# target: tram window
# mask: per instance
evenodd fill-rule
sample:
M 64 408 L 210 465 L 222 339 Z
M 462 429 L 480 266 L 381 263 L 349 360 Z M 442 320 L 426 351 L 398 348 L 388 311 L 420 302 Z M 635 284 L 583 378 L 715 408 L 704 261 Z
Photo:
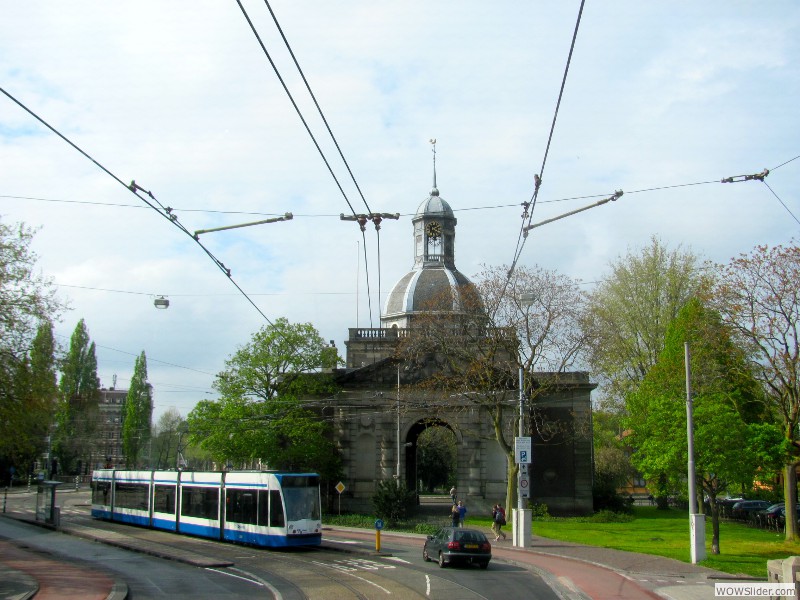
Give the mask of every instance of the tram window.
M 269 492 L 266 490 L 258 490 L 258 525 L 264 527 L 268 526 L 269 522 Z
M 256 492 L 249 490 L 240 490 L 227 488 L 226 493 L 226 521 L 250 524 L 256 524 L 257 520 L 257 511 Z
M 115 505 L 119 508 L 123 508 L 141 510 L 148 510 L 148 492 L 149 488 L 148 484 L 120 482 L 115 482 Z
M 94 481 L 92 488 L 92 504 L 110 505 L 110 498 L 109 494 L 111 487 L 110 482 L 100 481 Z
M 316 520 L 320 519 L 319 490 L 315 487 L 292 487 L 283 489 L 286 501 L 287 517 L 289 521 L 293 521 L 305 519 L 312 519 Z
M 284 527 L 285 523 L 283 505 L 281 494 L 279 490 L 270 490 L 270 514 L 269 525 L 272 527 Z
M 216 520 L 219 516 L 219 490 L 216 488 L 206 488 L 183 486 L 182 491 L 181 515 L 185 516 Z
M 154 506 L 153 508 L 155 512 L 166 513 L 174 515 L 176 511 L 176 486 L 156 485 L 154 493 Z

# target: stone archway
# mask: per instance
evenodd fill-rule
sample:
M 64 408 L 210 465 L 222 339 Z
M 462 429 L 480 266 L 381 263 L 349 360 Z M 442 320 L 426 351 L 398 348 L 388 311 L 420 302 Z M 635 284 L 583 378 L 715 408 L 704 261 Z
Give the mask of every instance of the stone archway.
M 404 443 L 405 453 L 405 483 L 408 490 L 416 490 L 418 503 L 419 497 L 423 490 L 420 490 L 420 478 L 418 468 L 420 460 L 419 445 L 420 436 L 427 430 L 431 428 L 445 428 L 453 435 L 457 449 L 459 442 L 459 434 L 448 422 L 440 418 L 420 418 L 411 424 L 407 430 Z M 460 453 L 456 452 L 453 466 L 453 477 L 457 479 L 459 469 L 458 458 Z

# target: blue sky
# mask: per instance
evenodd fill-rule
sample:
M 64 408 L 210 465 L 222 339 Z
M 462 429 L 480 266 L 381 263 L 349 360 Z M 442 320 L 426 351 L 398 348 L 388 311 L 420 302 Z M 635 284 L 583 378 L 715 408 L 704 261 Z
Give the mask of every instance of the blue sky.
M 37 0 L 22 3 L 0 0 L 0 85 L 126 183 L 134 178 L 193 231 L 293 212 L 293 221 L 204 235 L 201 239 L 269 318 L 312 323 L 343 350 L 348 327 L 370 326 L 360 230 L 338 216 L 350 211 L 235 2 L 75 1 L 67 7 Z M 800 154 L 800 6 L 795 2 L 640 2 L 617 0 L 586 3 L 545 169 L 534 223 L 583 206 L 600 196 L 625 191 L 621 200 L 536 229 L 528 239 L 520 263 L 538 264 L 590 283 L 603 278 L 609 262 L 658 236 L 671 247 L 682 246 L 719 263 L 761 244 L 787 244 L 798 234 L 800 159 L 783 164 Z M 380 229 L 382 296 L 413 265 L 411 217 L 431 189 L 431 138 L 437 138 L 437 184 L 457 215 L 456 265 L 465 275 L 512 261 L 523 202 L 530 199 L 543 158 L 580 2 L 569 1 L 346 2 L 272 0 L 271 4 L 372 211 L 402 213 Z M 110 177 L 0 94 L 0 219 L 42 227 L 33 242 L 42 268 L 73 307 L 56 328 L 64 345 L 79 318 L 85 318 L 98 352 L 102 385 L 126 387 L 136 354 L 145 349 L 158 414 L 173 406 L 185 415 L 197 400 L 212 397 L 210 384 L 228 356 L 265 322 L 196 245 Z M 263 2 L 245 1 L 245 7 L 356 211 L 367 212 L 300 81 Z M 374 325 L 378 322 L 376 234 L 366 231 Z M 774 169 L 764 182 L 718 183 L 724 177 L 761 172 Z M 171 299 L 170 309 L 157 312 L 151 301 L 162 293 Z

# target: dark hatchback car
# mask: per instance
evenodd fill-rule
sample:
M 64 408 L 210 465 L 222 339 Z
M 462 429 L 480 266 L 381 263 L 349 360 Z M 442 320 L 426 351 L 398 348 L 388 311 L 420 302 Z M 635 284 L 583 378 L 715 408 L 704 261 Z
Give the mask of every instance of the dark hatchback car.
M 483 569 L 487 568 L 491 558 L 491 545 L 483 532 L 476 530 L 460 528 L 444 527 L 434 535 L 428 536 L 423 548 L 423 557 L 425 561 L 436 560 L 441 568 L 454 563 L 478 564 Z

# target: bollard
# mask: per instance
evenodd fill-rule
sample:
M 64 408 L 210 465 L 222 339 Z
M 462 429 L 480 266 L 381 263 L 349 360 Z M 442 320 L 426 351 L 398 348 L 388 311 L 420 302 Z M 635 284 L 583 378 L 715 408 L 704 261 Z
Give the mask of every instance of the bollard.
M 27 486 L 27 492 L 30 492 L 31 490 L 31 482 L 32 478 L 30 474 L 28 475 Z
M 79 480 L 80 476 L 76 475 L 75 478 L 75 491 L 78 491 L 79 487 Z
M 3 508 L 2 512 L 5 513 L 6 513 L 7 496 L 8 491 L 8 487 L 5 487 L 4 489 Z

